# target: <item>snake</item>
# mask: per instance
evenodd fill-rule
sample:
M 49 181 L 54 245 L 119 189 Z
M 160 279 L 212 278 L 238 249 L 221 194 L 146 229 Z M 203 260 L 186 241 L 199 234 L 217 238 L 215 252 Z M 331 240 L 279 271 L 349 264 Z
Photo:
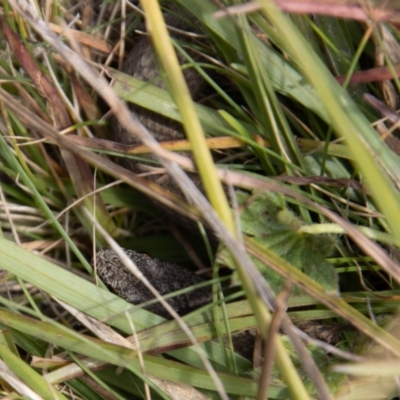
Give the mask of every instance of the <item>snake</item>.
M 110 290 L 127 301 L 134 304 L 146 303 L 154 298 L 152 294 L 137 277 L 133 276 L 131 272 L 124 266 L 115 252 L 108 247 L 99 251 L 96 255 L 96 271 L 98 275 Z M 131 250 L 123 250 L 153 286 L 163 295 L 204 282 L 205 281 L 189 269 Z M 134 46 L 127 56 L 121 71 L 145 82 L 150 82 L 158 87 L 165 88 L 164 80 L 160 77 L 158 65 L 150 39 L 147 35 L 142 35 L 137 40 Z M 138 121 L 144 125 L 159 142 L 181 139 L 185 138 L 182 126 L 178 123 L 141 107 L 130 104 L 130 110 Z M 168 302 L 178 314 L 183 315 L 211 301 L 211 288 L 207 286 L 169 299 Z M 123 128 L 115 118 L 111 118 L 110 127 L 110 139 L 116 142 L 129 145 L 140 144 L 140 140 Z M 186 68 L 183 73 L 193 99 L 197 99 L 202 91 L 203 81 L 193 68 Z M 185 38 L 182 32 L 188 29 L 188 23 L 175 15 L 169 14 L 165 17 L 166 25 L 174 27 L 173 34 L 175 39 Z M 148 164 L 130 159 L 125 159 L 122 164 L 130 170 L 139 174 L 148 171 Z M 192 230 L 192 222 L 175 213 L 171 215 L 165 207 L 159 206 L 163 212 L 185 229 Z M 162 176 L 162 187 L 181 195 L 179 188 L 169 177 Z M 161 304 L 157 303 L 144 308 L 166 318 L 171 317 Z M 201 183 L 194 173 L 191 178 L 202 191 Z M 160 179 L 159 175 L 151 175 L 150 179 L 156 181 Z M 181 64 L 185 62 L 182 57 L 178 57 Z

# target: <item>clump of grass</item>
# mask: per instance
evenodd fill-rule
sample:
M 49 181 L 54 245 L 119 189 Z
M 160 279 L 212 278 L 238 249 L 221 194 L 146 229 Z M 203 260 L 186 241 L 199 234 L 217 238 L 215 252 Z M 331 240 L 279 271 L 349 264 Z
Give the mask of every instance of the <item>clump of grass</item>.
M 364 92 L 382 98 L 383 87 L 363 84 L 341 87 L 337 79 L 373 65 L 374 45 L 385 51 L 388 35 L 397 44 L 396 27 L 382 23 L 369 25 L 327 17 L 287 16 L 268 1 L 259 1 L 259 10 L 216 18 L 217 6 L 204 0 L 180 0 L 166 4 L 165 13 L 177 13 L 192 23 L 196 37 L 188 43 L 173 41 L 176 51 L 188 55 L 188 62 L 208 83 L 213 95 L 193 105 L 184 88 L 155 0 L 144 3 L 161 67 L 167 71 L 167 91 L 125 76 L 116 70 L 129 43 L 124 34 L 144 27 L 139 11 L 126 5 L 101 3 L 94 9 L 54 2 L 53 8 L 23 8 L 15 1 L 3 4 L 1 75 L 0 197 L 1 207 L 0 267 L 4 269 L 0 316 L 0 373 L 2 390 L 10 396 L 58 398 L 77 396 L 87 399 L 106 398 L 196 398 L 365 398 L 381 398 L 394 394 L 394 367 L 384 362 L 385 354 L 400 355 L 400 343 L 395 329 L 380 321 L 397 309 L 398 279 L 397 249 L 400 239 L 398 222 L 397 158 L 371 125 L 378 113 L 364 102 Z M 167 321 L 108 292 L 96 278 L 89 261 L 98 247 L 120 244 L 167 260 L 191 263 L 189 248 L 200 253 L 197 262 L 209 263 L 215 254 L 204 249 L 198 237 L 188 242 L 180 234 L 174 236 L 159 221 L 159 213 L 144 195 L 149 196 L 187 217 L 207 223 L 221 241 L 213 271 L 214 303 L 178 320 Z M 115 93 L 134 103 L 183 123 L 189 139 L 164 145 L 175 151 L 192 149 L 210 203 L 186 181 L 184 174 L 134 121 Z M 116 155 L 143 158 L 151 152 L 158 154 L 160 163 L 182 183 L 188 202 L 158 185 L 128 171 L 115 162 Z M 265 344 L 261 362 L 254 364 L 224 347 L 223 336 L 256 327 Z M 124 124 L 143 139 L 145 146 L 128 149 L 99 139 L 108 138 L 107 118 L 101 118 L 109 109 Z M 337 346 L 316 342 L 306 348 L 291 320 L 308 332 L 303 321 L 315 321 L 333 335 Z M 217 268 L 231 266 L 233 287 L 227 289 Z M 364 356 L 382 362 L 381 376 L 377 378 Z M 219 181 L 232 188 L 231 212 Z M 193 167 L 189 159 L 173 157 L 177 164 L 190 171 Z M 117 81 L 111 89 L 102 76 L 103 72 Z M 43 22 L 48 21 L 60 37 L 52 37 Z M 217 166 L 209 155 L 209 149 L 219 152 Z M 200 62 L 189 57 L 195 51 L 202 56 Z M 331 368 L 343 360 L 353 364 Z M 369 380 L 347 377 L 369 375 Z M 345 331 L 337 345 L 337 332 Z

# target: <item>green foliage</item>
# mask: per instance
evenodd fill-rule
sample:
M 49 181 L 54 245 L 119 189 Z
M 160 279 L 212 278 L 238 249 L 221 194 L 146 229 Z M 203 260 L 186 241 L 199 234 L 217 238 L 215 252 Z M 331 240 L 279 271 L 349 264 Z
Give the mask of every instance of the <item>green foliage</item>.
M 288 209 L 283 195 L 270 192 L 260 193 L 249 195 L 243 192 L 237 192 L 237 200 L 239 205 L 241 230 L 259 243 L 287 261 L 331 292 L 338 293 L 338 283 L 337 274 L 333 265 L 326 260 L 331 254 L 336 243 L 335 239 L 327 235 L 316 235 L 302 232 L 301 228 L 305 225 L 303 221 Z M 273 289 L 278 293 L 282 288 L 286 280 L 255 258 L 252 259 Z M 218 261 L 233 267 L 228 251 L 224 250 L 218 256 Z

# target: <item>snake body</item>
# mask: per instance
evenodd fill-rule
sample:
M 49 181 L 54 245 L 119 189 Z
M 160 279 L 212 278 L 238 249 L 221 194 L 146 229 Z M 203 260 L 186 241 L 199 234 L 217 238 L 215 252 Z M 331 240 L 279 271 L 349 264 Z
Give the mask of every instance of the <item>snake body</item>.
M 154 298 L 147 288 L 124 267 L 116 253 L 110 249 L 103 249 L 96 254 L 97 273 L 106 285 L 115 293 L 129 302 L 136 304 L 146 302 Z M 195 273 L 185 268 L 129 250 L 125 250 L 126 253 L 155 288 L 163 295 L 203 282 Z M 142 36 L 138 40 L 126 59 L 122 71 L 145 82 L 149 82 L 165 89 L 164 81 L 160 76 L 156 58 L 148 36 Z M 134 115 L 153 135 L 159 142 L 186 138 L 180 124 L 146 109 L 134 105 L 130 105 L 131 110 Z M 198 289 L 186 294 L 175 297 L 167 301 L 180 314 L 184 314 L 211 301 L 211 290 L 208 288 Z M 119 124 L 115 118 L 111 120 L 111 139 L 122 144 L 136 144 L 140 143 L 139 139 L 133 136 Z M 184 69 L 184 75 L 193 97 L 197 97 L 202 87 L 202 81 L 196 71 L 191 68 Z M 131 170 L 137 173 L 143 173 L 150 166 L 133 160 L 125 160 L 124 165 Z M 187 28 L 187 24 L 175 16 L 167 15 L 166 24 L 182 30 Z M 168 319 L 169 315 L 164 308 L 158 303 L 145 308 Z M 180 193 L 178 186 L 167 177 L 162 177 L 162 186 L 176 193 Z M 190 227 L 191 221 L 181 219 L 180 215 L 170 214 L 172 218 L 182 226 Z M 196 184 L 201 187 L 196 175 L 191 176 Z M 153 175 L 150 179 L 157 180 L 161 176 Z M 161 207 L 164 212 L 169 213 L 165 208 Z M 180 57 L 181 64 L 185 61 Z

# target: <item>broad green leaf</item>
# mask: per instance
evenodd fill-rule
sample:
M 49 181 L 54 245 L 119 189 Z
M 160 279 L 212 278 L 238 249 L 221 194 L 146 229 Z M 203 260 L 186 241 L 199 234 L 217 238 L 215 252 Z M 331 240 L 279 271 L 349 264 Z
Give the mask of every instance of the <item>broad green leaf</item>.
M 273 252 L 284 259 L 330 291 L 337 292 L 337 275 L 334 268 L 326 259 L 332 251 L 336 241 L 327 235 L 323 236 L 300 232 L 299 229 L 303 226 L 303 222 L 288 209 L 283 195 L 268 192 L 252 197 L 242 192 L 238 192 L 237 197 L 239 205 L 244 208 L 240 216 L 242 231 Z M 279 291 L 285 280 L 255 258 L 255 263 L 262 272 L 272 287 Z M 225 250 L 219 256 L 220 261 L 231 265 L 230 258 Z

